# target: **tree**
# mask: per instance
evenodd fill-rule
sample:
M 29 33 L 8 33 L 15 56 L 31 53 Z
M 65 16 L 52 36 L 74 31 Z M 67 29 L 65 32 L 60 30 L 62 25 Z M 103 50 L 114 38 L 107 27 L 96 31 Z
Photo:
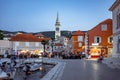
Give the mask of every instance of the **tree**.
M 48 40 L 42 40 L 41 42 L 44 48 L 44 54 L 45 52 L 45 45 L 48 44 Z
M 1 30 L 0 31 L 0 40 L 3 40 L 3 36 L 4 37 Z

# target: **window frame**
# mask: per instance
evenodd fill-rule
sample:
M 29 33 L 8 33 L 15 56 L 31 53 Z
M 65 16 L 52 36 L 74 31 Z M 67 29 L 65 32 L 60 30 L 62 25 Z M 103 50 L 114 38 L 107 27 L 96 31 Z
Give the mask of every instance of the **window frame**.
M 19 42 L 15 42 L 15 46 L 19 46 Z
M 39 47 L 39 42 L 35 42 L 35 46 L 38 47 Z
M 107 24 L 102 24 L 101 27 L 101 31 L 107 31 Z
M 117 25 L 116 29 L 119 29 L 120 27 L 120 13 L 118 13 L 116 17 L 117 17 Z
M 112 44 L 113 42 L 113 38 L 114 37 L 110 36 L 108 38 L 108 43 Z M 111 40 L 112 37 L 112 42 Z
M 78 41 L 83 41 L 83 36 L 78 36 Z
M 29 42 L 25 42 L 25 46 L 28 47 L 30 45 Z
M 99 36 L 95 36 L 94 39 L 94 43 L 101 43 L 101 37 Z M 98 40 L 99 38 L 99 42 Z

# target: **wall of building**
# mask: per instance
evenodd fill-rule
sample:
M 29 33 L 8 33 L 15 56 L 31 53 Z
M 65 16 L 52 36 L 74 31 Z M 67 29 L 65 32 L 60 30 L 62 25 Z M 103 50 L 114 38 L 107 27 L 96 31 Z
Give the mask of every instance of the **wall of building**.
M 75 31 L 77 32 L 73 33 L 72 40 L 73 38 L 73 50 L 74 52 L 73 53 L 75 54 L 83 52 L 85 49 L 85 43 L 84 39 L 85 41 L 84 37 L 85 39 L 84 33 L 80 31 Z M 81 36 L 82 36 L 82 41 L 78 41 L 78 37 Z M 79 45 L 80 43 L 81 45 L 82 46 Z M 78 35 L 73 35 L 76 34 Z
M 0 40 L 0 55 L 4 55 L 7 50 L 8 52 L 8 54 L 12 54 L 12 46 L 10 45 L 12 45 L 10 41 L 6 40 Z
M 99 47 L 100 51 L 99 51 L 101 54 L 103 49 L 105 53 L 108 54 L 108 48 L 112 48 L 112 43 L 108 43 L 108 37 L 112 36 L 112 20 L 110 19 L 108 19 L 104 21 L 99 24 L 92 29 L 87 32 L 88 34 L 88 42 L 89 50 L 90 52 L 90 48 L 95 46 L 91 45 L 94 43 L 94 37 L 97 36 L 101 37 L 101 42 L 95 47 Z M 102 23 L 103 24 L 107 24 L 107 31 L 102 31 L 101 28 Z
M 117 29 L 117 16 L 120 12 L 120 4 L 113 10 L 112 14 L 113 22 L 113 47 L 114 45 L 113 50 L 113 57 L 120 57 L 120 52 L 117 51 L 118 47 L 117 44 L 118 46 L 118 40 L 120 36 L 120 28 Z

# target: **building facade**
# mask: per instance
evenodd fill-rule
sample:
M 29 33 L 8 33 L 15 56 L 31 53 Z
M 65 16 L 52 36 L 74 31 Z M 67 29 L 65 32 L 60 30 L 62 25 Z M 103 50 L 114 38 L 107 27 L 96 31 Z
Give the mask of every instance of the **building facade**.
M 41 40 L 35 36 L 34 36 L 31 34 L 17 34 L 17 35 L 12 37 L 10 40 L 12 44 L 12 47 L 14 51 L 15 55 L 26 54 L 24 55 L 30 56 L 31 54 L 35 54 L 36 55 L 41 53 L 42 51 L 43 53 L 43 45 L 41 44 Z
M 72 47 L 73 51 L 72 49 L 73 52 L 71 52 L 75 54 L 83 52 L 85 49 L 85 40 L 84 42 L 85 38 L 84 34 L 85 36 L 84 32 L 83 32 L 79 30 L 77 31 L 75 31 L 72 35 L 71 39 L 72 43 Z
M 112 20 L 110 19 L 106 19 L 108 20 L 104 20 L 104 21 L 100 23 L 96 26 L 90 30 L 88 32 L 87 30 L 86 37 L 86 43 L 85 47 L 86 45 L 86 50 L 89 55 L 91 55 L 91 57 L 97 57 L 101 55 L 103 55 L 105 57 L 112 55 L 112 44 L 113 40 L 112 29 Z
M 112 11 L 113 26 L 113 57 L 119 57 L 120 59 L 120 0 L 116 0 L 112 6 L 111 6 L 109 10 Z
M 0 53 L 1 57 L 3 55 L 11 55 L 12 53 L 12 45 L 10 41 L 6 40 L 0 40 Z
M 81 30 L 76 31 L 73 33 L 68 45 L 70 46 L 69 48 L 69 52 L 71 52 L 75 54 L 79 53 L 84 52 L 88 54 L 93 58 L 97 58 L 101 55 L 105 56 L 103 57 L 108 57 L 112 56 L 113 43 L 113 39 L 112 26 L 112 19 L 107 19 L 101 22 L 90 30 L 86 31 L 79 31 Z

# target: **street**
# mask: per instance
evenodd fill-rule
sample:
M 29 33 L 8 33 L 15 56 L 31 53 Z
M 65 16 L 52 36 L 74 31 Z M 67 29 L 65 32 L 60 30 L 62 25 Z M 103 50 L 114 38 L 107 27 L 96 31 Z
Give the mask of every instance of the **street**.
M 108 66 L 102 63 L 97 63 L 97 61 L 89 60 L 82 60 L 76 59 L 78 60 L 66 60 L 66 66 L 63 72 L 63 74 L 61 78 L 61 80 L 120 80 L 120 70 L 116 69 L 114 69 L 107 67 Z

